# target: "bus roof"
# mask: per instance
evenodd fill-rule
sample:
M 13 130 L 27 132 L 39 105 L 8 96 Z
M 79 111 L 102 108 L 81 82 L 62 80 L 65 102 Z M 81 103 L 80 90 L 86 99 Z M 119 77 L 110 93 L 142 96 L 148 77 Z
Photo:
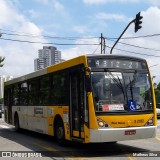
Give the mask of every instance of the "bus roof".
M 5 86 L 8 85 L 15 83 L 20 82 L 33 78 L 44 75 L 48 73 L 54 72 L 60 70 L 68 68 L 76 65 L 83 64 L 86 66 L 87 66 L 86 56 L 88 58 L 101 58 L 99 59 L 104 58 L 112 58 L 117 59 L 115 58 L 126 59 L 142 60 L 146 60 L 141 58 L 128 56 L 122 55 L 104 55 L 100 54 L 98 55 L 92 54 L 88 54 L 86 55 L 82 55 L 72 59 L 56 64 L 53 65 L 45 68 L 41 70 L 27 74 L 17 78 L 15 78 L 11 80 L 4 83 Z
M 4 83 L 4 86 L 9 85 L 15 83 L 21 82 L 32 78 L 36 78 L 36 77 L 44 75 L 48 73 L 50 73 L 61 70 L 71 67 L 76 65 L 83 64 L 86 66 L 87 65 L 86 56 L 87 55 L 82 55 L 80 56 L 66 61 L 56 64 L 52 65 L 38 71 L 27 74 L 20 77 L 18 77 Z
M 100 54 L 94 55 L 96 54 L 87 54 L 87 58 L 113 58 L 116 59 L 116 58 L 120 59 L 118 58 L 123 59 L 127 59 L 127 60 L 129 59 L 132 60 L 130 59 L 139 60 L 145 61 L 145 59 L 137 57 L 122 55 L 108 54 L 109 55 Z

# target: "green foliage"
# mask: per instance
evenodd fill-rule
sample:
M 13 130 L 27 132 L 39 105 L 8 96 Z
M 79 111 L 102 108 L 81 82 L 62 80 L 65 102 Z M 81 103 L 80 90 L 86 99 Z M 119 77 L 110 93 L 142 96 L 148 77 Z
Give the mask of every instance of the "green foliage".
M 157 86 L 157 89 L 160 90 L 160 82 Z
M 0 99 L 0 104 L 3 104 L 3 98 Z
M 156 103 L 160 103 L 160 82 L 157 86 L 157 88 L 155 90 L 156 102 Z

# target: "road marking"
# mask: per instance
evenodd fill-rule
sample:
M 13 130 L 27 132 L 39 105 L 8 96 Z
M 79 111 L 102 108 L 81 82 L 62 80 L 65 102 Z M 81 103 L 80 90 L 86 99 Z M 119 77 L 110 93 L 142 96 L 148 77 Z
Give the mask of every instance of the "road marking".
M 40 141 L 37 141 L 31 144 L 37 145 L 37 146 L 46 150 L 54 153 L 55 151 L 55 155 L 56 154 L 60 157 L 65 157 L 69 160 L 73 160 L 74 158 L 78 159 L 77 158 L 84 157 L 81 159 L 86 160 L 87 160 L 84 155 L 78 154 L 77 151 L 64 151 L 64 152 L 53 147 L 47 145 Z
M 1 129 L 2 128 L 8 129 L 11 128 L 5 125 L 0 125 Z
M 129 160 L 137 160 L 135 157 L 134 158 L 132 154 L 125 154 L 127 158 L 128 156 Z
M 127 155 L 129 159 L 130 160 L 137 160 L 134 156 L 133 158 L 131 154 L 127 154 Z
M 160 135 L 159 135 L 155 137 L 157 138 L 156 139 L 160 141 Z
M 70 154 L 66 155 L 63 151 L 58 150 L 50 146 L 48 146 L 44 144 L 40 141 L 38 141 L 34 143 L 33 144 L 38 146 L 46 150 L 54 153 L 55 152 L 58 156 L 63 157 L 74 157 L 74 156 Z M 55 157 L 56 157 L 56 156 L 55 155 Z

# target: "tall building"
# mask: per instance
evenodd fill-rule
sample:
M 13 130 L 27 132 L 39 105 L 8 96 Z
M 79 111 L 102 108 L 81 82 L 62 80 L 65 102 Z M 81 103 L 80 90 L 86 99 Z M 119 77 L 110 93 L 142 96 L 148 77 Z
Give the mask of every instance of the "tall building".
M 13 76 L 4 75 L 0 75 L 0 98 L 3 98 L 4 96 L 4 82 L 8 81 L 14 78 L 13 77 Z
M 43 46 L 43 49 L 38 50 L 38 59 L 37 57 L 34 61 L 34 70 L 36 71 L 47 67 L 48 66 L 61 62 L 61 52 L 57 50 L 57 48 L 53 46 Z

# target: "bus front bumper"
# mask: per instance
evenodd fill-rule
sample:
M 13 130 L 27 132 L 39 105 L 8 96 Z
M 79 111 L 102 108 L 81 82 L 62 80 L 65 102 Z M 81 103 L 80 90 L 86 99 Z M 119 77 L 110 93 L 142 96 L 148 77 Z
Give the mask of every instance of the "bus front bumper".
M 130 140 L 141 139 L 154 138 L 156 135 L 156 131 L 157 127 L 155 126 L 148 126 L 144 127 L 139 127 L 121 128 L 116 128 L 100 129 L 94 130 L 96 129 L 90 129 L 90 142 L 96 143 L 101 142 L 108 142 L 119 141 Z

